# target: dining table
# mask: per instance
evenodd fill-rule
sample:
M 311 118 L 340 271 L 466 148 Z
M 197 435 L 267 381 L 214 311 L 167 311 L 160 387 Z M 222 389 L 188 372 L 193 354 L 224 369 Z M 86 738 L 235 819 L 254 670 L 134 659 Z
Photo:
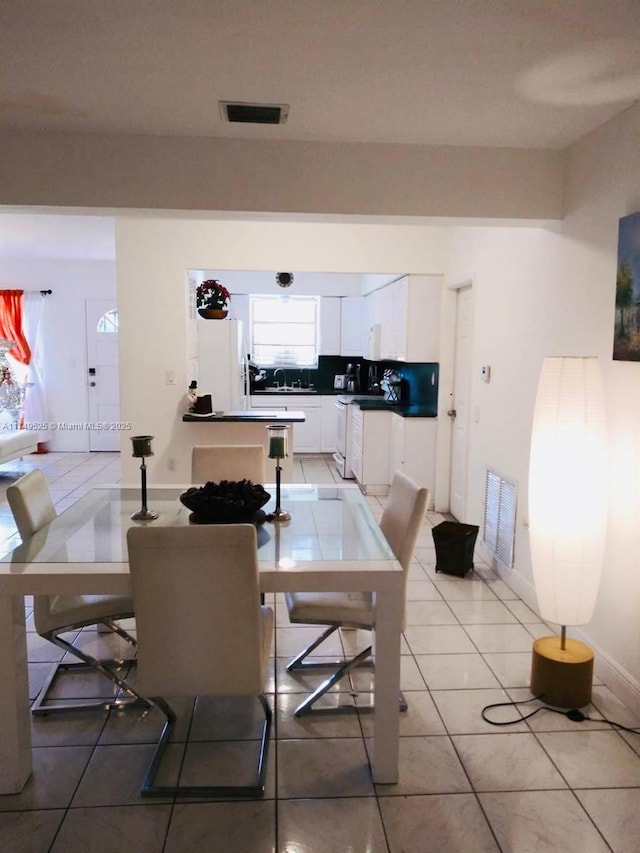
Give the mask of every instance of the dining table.
M 126 543 L 126 530 L 135 525 L 190 525 L 198 521 L 179 499 L 186 487 L 173 485 L 149 487 L 146 505 L 159 516 L 153 521 L 135 521 L 130 518 L 140 507 L 140 488 L 119 485 L 93 488 L 47 525 L 0 560 L 0 794 L 20 793 L 32 771 L 27 655 L 24 595 L 132 594 Z M 260 587 L 263 593 L 294 591 L 375 592 L 376 619 L 373 642 L 376 673 L 374 691 L 374 729 L 371 758 L 372 780 L 381 784 L 398 782 L 400 663 L 404 592 L 403 571 L 381 530 L 366 498 L 355 485 L 287 484 L 281 488 L 281 504 L 291 516 L 287 522 L 260 521 L 257 526 Z M 262 508 L 268 514 L 275 505 L 275 488 L 266 485 L 272 499 Z

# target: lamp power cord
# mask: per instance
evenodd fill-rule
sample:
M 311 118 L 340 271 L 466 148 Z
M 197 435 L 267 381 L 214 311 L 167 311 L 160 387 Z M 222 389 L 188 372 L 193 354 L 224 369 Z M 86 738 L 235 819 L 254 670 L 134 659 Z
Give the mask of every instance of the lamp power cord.
M 640 727 L 634 728 L 628 727 L 614 721 L 610 720 L 603 716 L 596 718 L 590 717 L 578 709 L 571 709 L 567 711 L 561 710 L 548 706 L 541 706 L 527 714 L 511 720 L 503 721 L 497 721 L 490 719 L 486 713 L 492 709 L 504 707 L 517 707 L 544 698 L 544 694 L 526 700 L 496 703 L 485 706 L 481 712 L 482 718 L 491 725 L 496 726 L 504 726 L 513 725 L 529 719 L 542 711 L 548 711 L 565 716 L 573 722 L 580 723 L 585 721 L 596 722 L 603 722 L 617 729 L 635 734 L 640 734 Z

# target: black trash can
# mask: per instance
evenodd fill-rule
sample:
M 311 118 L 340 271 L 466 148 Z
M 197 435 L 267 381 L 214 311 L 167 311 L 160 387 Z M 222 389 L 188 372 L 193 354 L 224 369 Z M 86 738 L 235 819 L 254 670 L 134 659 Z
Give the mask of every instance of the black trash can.
M 477 525 L 472 525 L 455 522 L 445 521 L 433 528 L 432 532 L 436 553 L 436 572 L 441 572 L 462 577 L 473 567 L 473 552 L 479 528 Z

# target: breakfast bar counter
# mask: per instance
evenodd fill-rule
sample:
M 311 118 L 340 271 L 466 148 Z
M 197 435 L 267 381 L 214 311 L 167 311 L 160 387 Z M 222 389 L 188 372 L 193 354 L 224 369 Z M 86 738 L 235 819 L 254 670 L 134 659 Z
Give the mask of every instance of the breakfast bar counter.
M 305 413 L 301 411 L 264 410 L 266 409 L 250 410 L 227 411 L 227 412 L 219 411 L 204 415 L 186 413 L 181 420 L 185 422 L 201 421 L 206 422 L 244 422 L 287 423 L 305 422 Z
M 293 431 L 295 423 L 302 423 L 306 420 L 304 412 L 295 410 L 261 410 L 219 411 L 204 415 L 185 413 L 182 420 L 190 434 L 189 438 L 192 446 L 201 445 L 262 445 L 265 449 L 265 454 L 268 458 L 269 446 L 269 438 L 267 428 L 268 424 L 281 424 L 289 427 L 288 443 L 289 455 L 281 460 L 282 482 L 293 482 Z

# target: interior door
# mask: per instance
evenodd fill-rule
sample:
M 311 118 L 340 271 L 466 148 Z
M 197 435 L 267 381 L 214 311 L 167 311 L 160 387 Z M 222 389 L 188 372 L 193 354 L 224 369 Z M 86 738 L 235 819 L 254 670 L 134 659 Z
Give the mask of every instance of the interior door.
M 121 431 L 117 428 L 120 420 L 118 359 L 118 314 L 113 300 L 96 299 L 85 301 L 89 415 L 89 450 L 94 451 L 120 451 Z
M 454 370 L 454 393 L 453 406 L 449 416 L 453 418 L 450 481 L 450 512 L 459 521 L 464 521 L 466 513 L 469 408 L 471 369 L 472 322 L 472 286 L 468 285 L 457 290 L 456 295 L 456 316 Z

